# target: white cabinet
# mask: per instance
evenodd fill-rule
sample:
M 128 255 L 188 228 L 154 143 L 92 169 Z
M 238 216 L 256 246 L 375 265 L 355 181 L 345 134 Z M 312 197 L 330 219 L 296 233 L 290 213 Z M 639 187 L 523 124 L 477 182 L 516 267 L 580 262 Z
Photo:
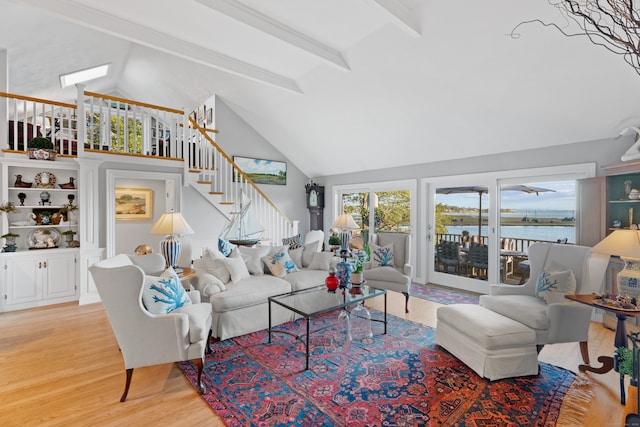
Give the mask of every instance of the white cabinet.
M 9 311 L 77 300 L 77 252 L 72 250 L 64 251 L 44 250 L 26 254 L 6 254 L 2 256 L 3 281 L 5 292 L 2 299 L 2 311 Z
M 78 300 L 78 263 L 80 250 L 77 246 L 80 231 L 78 210 L 67 213 L 65 208 L 72 205 L 80 208 L 78 175 L 79 165 L 75 159 L 58 159 L 54 161 L 31 160 L 24 158 L 5 158 L 2 163 L 2 181 L 0 203 L 12 202 L 17 210 L 0 216 L 1 229 L 0 236 L 9 233 L 17 235 L 15 246 L 7 248 L 5 239 L 0 239 L 0 246 L 4 247 L 0 257 L 0 296 L 0 311 L 10 311 Z M 71 243 L 66 242 L 63 232 L 72 232 L 76 241 Z

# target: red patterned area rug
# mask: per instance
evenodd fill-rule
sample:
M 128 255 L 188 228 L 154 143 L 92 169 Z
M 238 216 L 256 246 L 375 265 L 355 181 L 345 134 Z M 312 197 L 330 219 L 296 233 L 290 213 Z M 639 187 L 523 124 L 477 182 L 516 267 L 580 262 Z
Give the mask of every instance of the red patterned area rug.
M 449 304 L 478 304 L 479 300 L 478 296 L 463 293 L 427 285 L 412 284 L 409 292 L 411 296 L 429 300 L 439 303 L 448 305 Z
M 310 369 L 305 371 L 304 345 L 293 337 L 282 333 L 273 334 L 272 344 L 267 344 L 267 332 L 263 331 L 215 343 L 213 355 L 206 355 L 205 375 L 206 394 L 201 396 L 228 426 L 521 426 L 559 426 L 558 420 L 563 402 L 572 399 L 588 405 L 589 391 L 575 387 L 578 382 L 573 372 L 541 362 L 539 375 L 491 382 L 481 378 L 445 350 L 434 344 L 435 329 L 389 315 L 388 334 L 382 335 L 382 323 L 373 323 L 373 339 L 365 335 L 365 319 L 354 319 L 353 324 L 353 341 L 346 340 L 344 323 L 339 321 L 337 312 L 331 312 L 312 321 L 312 329 L 328 327 L 325 331 L 312 333 Z M 191 362 L 180 362 L 179 366 L 193 385 L 198 371 Z M 291 332 L 302 334 L 305 330 L 304 320 L 279 326 Z M 579 407 L 571 411 L 574 420 L 581 415 Z M 372 310 L 373 318 L 382 318 L 382 313 Z

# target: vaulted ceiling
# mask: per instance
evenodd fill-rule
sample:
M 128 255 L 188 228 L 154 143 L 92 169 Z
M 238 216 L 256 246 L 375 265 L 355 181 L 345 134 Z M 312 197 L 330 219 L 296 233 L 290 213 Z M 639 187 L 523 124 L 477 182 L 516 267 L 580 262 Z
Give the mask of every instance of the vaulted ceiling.
M 519 22 L 538 18 L 567 28 L 568 22 L 546 1 L 356 0 L 0 0 L 0 49 L 7 49 L 9 68 L 9 92 L 61 101 L 75 100 L 75 88 L 60 89 L 59 74 L 111 62 L 111 75 L 88 83 L 86 89 L 170 107 L 192 108 L 215 94 L 310 177 L 422 163 L 614 137 L 625 127 L 640 125 L 640 77 L 621 58 L 581 37 L 566 37 L 554 29 L 535 24 L 521 25 L 516 38 L 509 35 Z

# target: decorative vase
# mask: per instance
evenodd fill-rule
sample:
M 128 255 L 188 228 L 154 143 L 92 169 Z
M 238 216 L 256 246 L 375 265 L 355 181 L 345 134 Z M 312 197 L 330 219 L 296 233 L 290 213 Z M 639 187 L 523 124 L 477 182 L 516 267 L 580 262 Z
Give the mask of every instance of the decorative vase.
M 50 216 L 47 214 L 42 214 L 41 212 L 40 217 L 40 221 L 42 225 L 49 225 L 50 223 Z
M 635 298 L 640 297 L 640 262 L 634 259 L 622 257 L 625 264 L 624 268 L 617 274 L 617 286 L 619 295 L 626 295 Z
M 338 288 L 340 284 L 340 280 L 336 277 L 336 273 L 337 272 L 329 270 L 329 275 L 325 280 L 325 284 L 329 292 L 335 292 L 337 288 Z
M 28 154 L 30 159 L 41 160 L 51 160 L 51 161 L 55 160 L 56 154 L 57 154 L 56 150 L 44 149 L 33 149 L 33 148 L 28 150 Z
M 42 205 L 45 206 L 43 205 L 49 204 L 50 206 L 50 194 L 48 191 L 44 191 L 40 193 L 40 197 Z
M 351 276 L 351 283 L 355 285 L 360 285 L 362 282 L 362 273 L 360 272 L 353 272 Z
M 352 265 L 344 259 L 336 265 L 336 275 L 339 279 L 341 288 L 350 288 L 351 286 Z

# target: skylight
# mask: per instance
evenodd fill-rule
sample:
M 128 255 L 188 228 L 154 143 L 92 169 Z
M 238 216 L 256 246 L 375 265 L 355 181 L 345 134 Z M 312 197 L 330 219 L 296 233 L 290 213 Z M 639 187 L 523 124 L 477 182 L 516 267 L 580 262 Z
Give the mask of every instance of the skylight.
M 66 74 L 60 75 L 60 83 L 62 88 L 63 88 L 87 81 L 106 76 L 108 74 L 111 63 L 106 64 Z

